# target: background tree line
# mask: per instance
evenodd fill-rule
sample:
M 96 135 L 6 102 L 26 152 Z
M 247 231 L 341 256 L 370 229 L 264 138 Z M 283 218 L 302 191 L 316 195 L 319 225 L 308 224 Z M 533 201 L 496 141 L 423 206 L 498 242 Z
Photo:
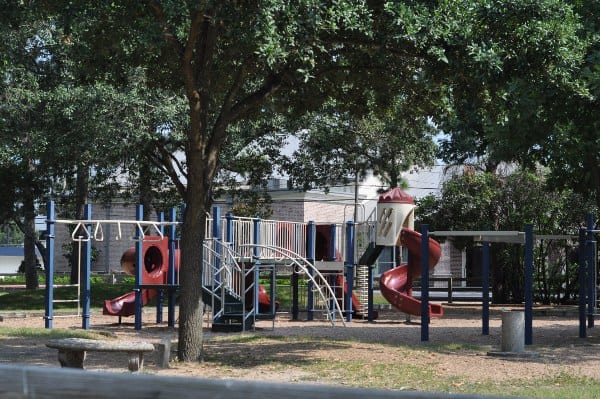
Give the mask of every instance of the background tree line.
M 555 303 L 570 303 L 576 299 L 578 284 L 577 272 L 578 262 L 578 229 L 582 226 L 587 213 L 593 213 L 597 209 L 593 200 L 585 197 L 571 189 L 553 187 L 543 170 L 531 171 L 514 165 L 504 166 L 491 173 L 472 166 L 450 169 L 439 196 L 430 195 L 419 200 L 417 213 L 418 223 L 428 223 L 432 230 L 455 230 L 459 231 L 484 230 L 523 231 L 526 223 L 534 224 L 534 234 L 555 235 L 574 235 L 573 240 L 536 240 L 534 259 L 534 284 L 536 300 L 546 304 Z M 491 243 L 490 251 L 492 299 L 495 303 L 522 303 L 524 296 L 523 244 Z M 481 269 L 480 246 L 469 238 L 457 238 L 452 240 L 456 247 L 467 252 L 467 273 L 477 286 L 481 281 Z

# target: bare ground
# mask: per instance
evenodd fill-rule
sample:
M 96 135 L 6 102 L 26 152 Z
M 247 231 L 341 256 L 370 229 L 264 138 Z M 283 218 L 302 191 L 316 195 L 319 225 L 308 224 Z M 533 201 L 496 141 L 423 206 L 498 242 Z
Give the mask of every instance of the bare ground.
M 588 338 L 579 339 L 579 325 L 575 309 L 536 309 L 534 313 L 533 334 L 533 345 L 525 347 L 534 356 L 518 358 L 489 356 L 488 352 L 498 350 L 501 344 L 501 318 L 498 310 L 492 312 L 489 335 L 482 335 L 480 309 L 476 307 L 457 307 L 447 307 L 445 317 L 431 320 L 428 343 L 421 342 L 420 318 L 413 317 L 412 322 L 407 322 L 404 315 L 392 310 L 380 311 L 379 320 L 371 323 L 360 320 L 333 326 L 327 321 L 290 321 L 288 315 L 279 315 L 273 326 L 271 321 L 260 321 L 255 331 L 248 331 L 246 335 L 257 335 L 265 338 L 260 340 L 218 340 L 220 336 L 236 336 L 240 333 L 214 333 L 204 328 L 206 361 L 199 363 L 177 363 L 174 352 L 169 368 L 158 368 L 156 354 L 146 356 L 144 372 L 159 375 L 195 376 L 213 378 L 258 379 L 281 382 L 310 381 L 336 384 L 336 376 L 313 373 L 297 365 L 318 361 L 360 361 L 366 364 L 413 364 L 433 367 L 438 375 L 455 377 L 467 383 L 485 380 L 499 382 L 512 379 L 528 379 L 566 374 L 600 379 L 600 329 L 587 329 Z M 134 331 L 131 317 L 116 325 L 116 318 L 94 314 L 91 318 L 92 330 L 101 331 L 117 339 L 156 342 L 166 337 L 177 340 L 177 330 L 153 323 L 153 314 L 145 313 L 143 330 Z M 0 364 L 25 364 L 58 367 L 56 351 L 45 346 L 45 342 L 29 338 L 0 338 Z M 86 369 L 126 373 L 126 355 L 94 353 L 87 356 Z M 5 314 L 0 326 L 44 327 L 44 322 L 41 316 L 14 317 Z M 55 318 L 52 325 L 56 328 L 80 328 L 81 318 Z M 299 340 L 287 341 L 280 337 L 316 337 L 319 340 Z

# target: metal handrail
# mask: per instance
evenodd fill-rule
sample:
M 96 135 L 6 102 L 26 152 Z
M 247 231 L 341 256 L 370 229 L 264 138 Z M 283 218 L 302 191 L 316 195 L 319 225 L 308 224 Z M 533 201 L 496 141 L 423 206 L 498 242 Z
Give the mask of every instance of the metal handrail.
M 273 251 L 281 255 L 285 258 L 291 261 L 288 267 L 296 267 L 303 271 L 306 276 L 313 282 L 313 287 L 319 294 L 325 305 L 330 323 L 334 326 L 335 314 L 337 314 L 344 325 L 345 325 L 342 311 L 337 301 L 335 293 L 325 278 L 320 272 L 310 261 L 296 253 L 285 248 L 272 247 L 254 244 L 246 244 L 240 246 L 242 247 L 268 249 L 269 251 Z M 329 308 L 329 303 L 333 304 L 334 309 Z M 313 273 L 308 272 L 310 268 Z

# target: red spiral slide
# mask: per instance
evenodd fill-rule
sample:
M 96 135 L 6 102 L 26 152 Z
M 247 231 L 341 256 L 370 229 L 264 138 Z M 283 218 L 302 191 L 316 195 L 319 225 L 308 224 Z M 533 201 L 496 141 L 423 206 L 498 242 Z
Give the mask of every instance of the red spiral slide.
M 409 255 L 408 263 L 400 265 L 383 273 L 380 279 L 380 289 L 382 294 L 388 302 L 401 311 L 408 314 L 419 316 L 421 315 L 421 301 L 412 297 L 412 280 L 421 275 L 421 246 L 422 238 L 421 234 L 413 230 L 403 227 L 398 244 L 404 246 L 408 249 Z M 431 269 L 435 267 L 441 255 L 441 248 L 438 242 L 429 238 L 429 268 Z M 429 313 L 430 317 L 443 317 L 443 309 L 441 305 L 437 304 L 429 304 Z

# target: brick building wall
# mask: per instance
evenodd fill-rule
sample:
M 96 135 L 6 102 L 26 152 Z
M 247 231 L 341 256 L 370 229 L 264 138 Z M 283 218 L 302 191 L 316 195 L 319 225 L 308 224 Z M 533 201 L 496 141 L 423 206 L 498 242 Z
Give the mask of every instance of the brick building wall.
M 352 218 L 352 209 L 353 197 L 349 195 L 340 195 L 311 192 L 306 193 L 302 192 L 279 191 L 271 192 L 272 202 L 271 206 L 272 212 L 270 219 L 297 222 L 306 222 L 313 221 L 317 223 L 343 223 L 345 218 Z
M 282 220 L 294 222 L 303 222 L 305 217 L 304 214 L 305 211 L 303 202 L 299 201 L 282 201 L 271 204 L 272 214 L 270 219 L 275 220 Z
M 304 202 L 305 212 L 305 221 L 313 221 L 317 223 L 341 223 L 345 222 L 344 217 L 344 211 L 347 206 L 343 203 L 331 202 Z M 349 210 L 350 214 L 345 216 L 352 218 L 352 212 Z

